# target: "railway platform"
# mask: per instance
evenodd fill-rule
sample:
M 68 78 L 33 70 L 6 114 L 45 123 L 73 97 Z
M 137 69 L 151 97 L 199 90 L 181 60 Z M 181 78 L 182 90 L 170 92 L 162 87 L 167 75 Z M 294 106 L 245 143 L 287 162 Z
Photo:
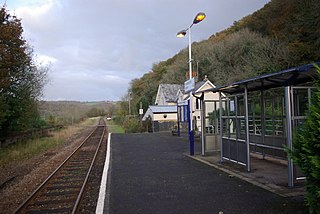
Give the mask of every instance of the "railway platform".
M 171 136 L 171 133 L 144 133 L 140 134 L 111 134 L 110 141 L 110 159 L 109 163 L 108 176 L 103 178 L 105 181 L 105 193 L 102 208 L 98 213 L 220 213 L 306 213 L 307 211 L 303 201 L 303 197 L 296 195 L 288 195 L 284 197 L 280 194 L 268 191 L 260 185 L 254 185 L 241 177 L 235 176 L 235 172 L 220 169 L 214 166 L 210 161 L 202 159 L 197 156 L 191 158 L 186 155 L 189 149 L 188 140 L 183 137 Z M 197 157 L 197 161 L 193 160 Z

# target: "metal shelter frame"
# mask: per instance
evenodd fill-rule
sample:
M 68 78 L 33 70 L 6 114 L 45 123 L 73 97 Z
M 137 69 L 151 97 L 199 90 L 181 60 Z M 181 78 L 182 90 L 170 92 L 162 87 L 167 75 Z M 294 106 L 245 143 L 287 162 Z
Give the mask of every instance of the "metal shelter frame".
M 264 113 L 260 115 L 260 126 L 261 136 L 258 140 L 263 142 L 261 143 L 253 142 L 253 128 L 257 128 L 254 123 L 255 117 L 249 116 L 249 92 L 260 92 L 260 97 L 261 111 L 264 112 L 266 107 L 265 91 L 271 90 L 271 89 L 284 87 L 284 98 L 279 101 L 284 111 L 277 119 L 274 115 L 274 108 L 275 102 L 272 98 L 270 102 L 272 113 L 269 123 L 272 128 L 272 137 L 276 138 L 274 133 L 281 132 L 287 148 L 292 149 L 292 135 L 294 127 L 300 124 L 304 118 L 296 103 L 298 97 L 294 95 L 296 90 L 302 89 L 307 91 L 307 98 L 301 98 L 310 101 L 312 86 L 300 86 L 303 84 L 309 83 L 318 77 L 313 63 L 301 66 L 240 81 L 227 85 L 198 92 L 202 94 L 208 92 L 219 93 L 219 123 L 220 143 L 220 159 L 222 163 L 225 159 L 246 166 L 246 171 L 251 172 L 250 152 L 253 147 L 258 147 L 264 149 L 272 149 L 285 151 L 283 147 L 263 144 L 266 134 L 267 126 L 266 120 L 268 119 Z M 288 187 L 294 187 L 294 169 L 292 159 L 287 156 L 288 166 Z M 205 145 L 203 137 L 206 129 L 202 129 L 202 155 L 205 155 Z M 279 131 L 274 128 L 279 121 L 283 126 L 283 131 Z M 206 113 L 203 111 L 202 123 L 204 123 Z M 314 64 L 320 65 L 320 61 Z

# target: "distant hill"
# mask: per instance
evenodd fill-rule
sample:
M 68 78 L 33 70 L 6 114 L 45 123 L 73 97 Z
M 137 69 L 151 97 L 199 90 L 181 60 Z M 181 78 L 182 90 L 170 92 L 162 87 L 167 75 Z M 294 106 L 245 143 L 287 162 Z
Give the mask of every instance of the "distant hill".
M 68 101 L 39 101 L 39 107 L 40 115 L 47 120 L 60 120 L 61 123 L 71 123 L 76 122 L 88 116 L 88 113 L 94 109 L 99 109 L 97 110 L 102 111 L 106 114 L 108 114 L 110 110 L 115 104 L 115 102 L 109 101 L 90 102 Z

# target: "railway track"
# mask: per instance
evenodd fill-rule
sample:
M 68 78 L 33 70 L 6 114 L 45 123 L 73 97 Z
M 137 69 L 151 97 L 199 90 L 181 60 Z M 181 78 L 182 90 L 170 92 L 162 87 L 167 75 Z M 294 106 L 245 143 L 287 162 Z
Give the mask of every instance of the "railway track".
M 93 165 L 97 156 L 100 147 L 105 135 L 106 130 L 104 121 L 100 119 L 99 125 L 95 127 L 95 128 L 72 154 L 35 190 L 16 210 L 14 213 L 76 213 L 79 206 Z

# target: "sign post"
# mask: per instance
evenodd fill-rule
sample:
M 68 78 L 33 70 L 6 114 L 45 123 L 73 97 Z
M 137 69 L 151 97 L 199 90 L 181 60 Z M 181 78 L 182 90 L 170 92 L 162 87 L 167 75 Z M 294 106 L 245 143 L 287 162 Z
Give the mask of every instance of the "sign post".
M 190 150 L 190 155 L 193 156 L 194 154 L 194 136 L 192 126 L 192 113 L 190 113 L 191 109 L 190 103 L 191 105 L 191 98 L 188 102 L 188 118 L 189 134 Z
M 188 93 L 192 91 L 195 87 L 195 79 L 193 78 L 190 79 L 184 82 L 184 87 L 185 93 Z
M 143 113 L 142 102 L 140 102 L 140 107 L 139 111 L 140 119 L 140 133 L 142 130 L 142 117 Z
M 189 97 L 188 106 L 189 106 L 188 110 L 189 132 L 190 150 L 190 155 L 193 156 L 194 154 L 194 142 L 193 125 L 192 121 L 193 119 L 193 111 L 192 106 L 193 108 L 192 95 L 192 91 L 195 87 L 195 79 L 190 77 L 190 79 L 184 82 L 185 89 L 185 93 L 190 93 Z

